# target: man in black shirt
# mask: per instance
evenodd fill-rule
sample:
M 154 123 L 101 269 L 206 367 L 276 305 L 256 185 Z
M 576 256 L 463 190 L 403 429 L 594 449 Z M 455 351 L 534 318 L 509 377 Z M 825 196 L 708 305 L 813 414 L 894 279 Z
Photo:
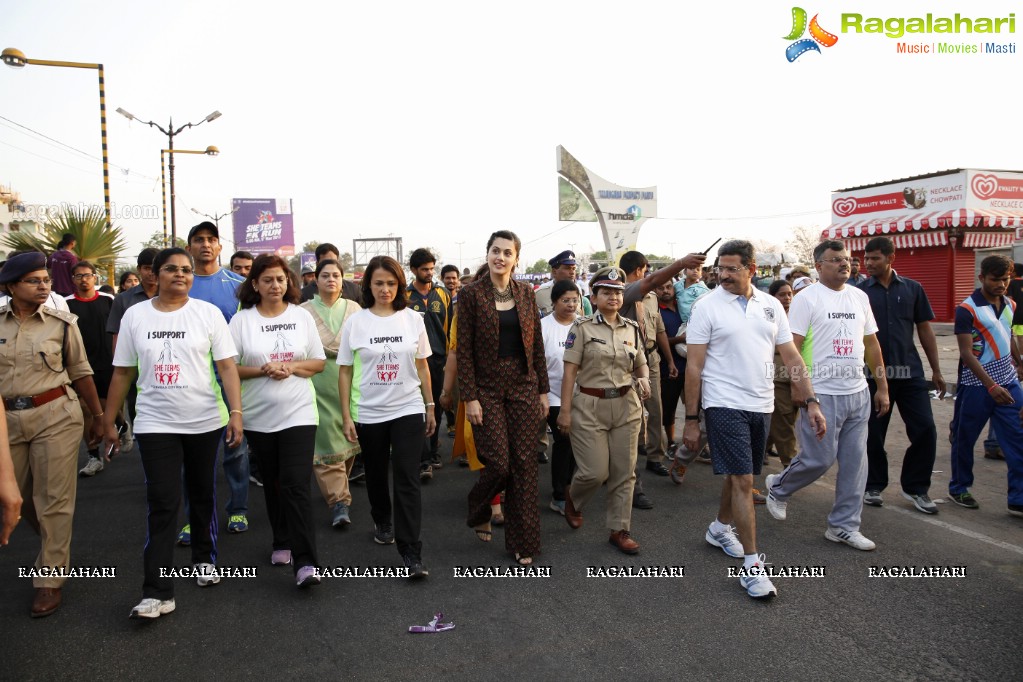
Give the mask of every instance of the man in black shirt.
M 439 399 L 443 384 L 443 379 L 451 317 L 451 298 L 446 288 L 433 282 L 436 258 L 428 249 L 418 248 L 410 254 L 409 266 L 414 276 L 407 288 L 408 307 L 422 315 L 431 347 L 432 354 L 427 360 L 431 376 L 433 409 L 439 425 L 443 412 Z M 432 478 L 433 469 L 440 469 L 442 465 L 439 453 L 438 428 L 424 443 L 420 475 L 421 480 Z
M 65 297 L 69 310 L 78 317 L 77 323 L 83 340 L 89 362 L 94 371 L 93 380 L 100 400 L 104 403 L 113 372 L 112 362 L 113 354 L 112 339 L 106 330 L 108 318 L 114 301 L 114 296 L 96 290 L 97 276 L 96 268 L 89 261 L 79 261 L 72 269 L 71 277 L 75 292 Z M 88 450 L 89 460 L 79 473 L 82 477 L 91 477 L 103 470 L 104 466 L 98 445 Z M 85 432 L 87 440 L 93 416 L 85 408 Z
M 322 243 L 315 250 L 316 263 L 326 259 L 332 259 L 338 261 L 338 267 L 342 269 L 339 249 L 331 243 Z M 362 305 L 362 289 L 352 281 L 347 279 L 342 279 L 341 297 L 346 299 L 354 301 Z M 307 301 L 312 299 L 313 295 L 317 293 L 317 285 L 315 279 L 301 288 L 301 301 Z

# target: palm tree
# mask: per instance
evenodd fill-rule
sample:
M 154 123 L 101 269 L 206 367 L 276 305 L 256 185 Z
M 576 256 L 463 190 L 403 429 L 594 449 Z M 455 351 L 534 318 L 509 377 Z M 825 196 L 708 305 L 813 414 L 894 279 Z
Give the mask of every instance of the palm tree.
M 79 208 L 65 203 L 59 214 L 48 216 L 40 234 L 36 235 L 23 232 L 12 232 L 3 236 L 2 241 L 5 246 L 15 250 L 37 250 L 48 254 L 57 249 L 62 237 L 66 233 L 71 234 L 77 243 L 74 251 L 80 260 L 87 260 L 106 269 L 110 268 L 120 253 L 127 248 L 121 228 L 117 227 L 107 228 L 106 214 L 101 207 Z

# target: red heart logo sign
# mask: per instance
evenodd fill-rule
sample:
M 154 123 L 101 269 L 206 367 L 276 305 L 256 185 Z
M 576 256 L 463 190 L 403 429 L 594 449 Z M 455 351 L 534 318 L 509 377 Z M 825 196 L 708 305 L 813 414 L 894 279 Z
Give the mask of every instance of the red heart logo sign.
M 971 183 L 971 187 L 975 195 L 981 199 L 988 199 L 994 196 L 998 188 L 998 181 L 996 176 L 990 175 L 979 174 L 974 176 Z
M 847 216 L 852 214 L 857 207 L 857 202 L 855 198 L 852 197 L 844 199 L 838 199 L 833 202 L 833 211 L 840 216 Z

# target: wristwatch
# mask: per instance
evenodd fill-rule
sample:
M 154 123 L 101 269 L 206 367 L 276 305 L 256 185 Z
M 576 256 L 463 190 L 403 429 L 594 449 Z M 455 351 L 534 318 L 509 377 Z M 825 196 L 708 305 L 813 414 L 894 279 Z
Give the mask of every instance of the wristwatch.
M 805 403 L 808 407 L 810 403 L 815 403 L 819 405 L 820 405 L 820 400 L 815 396 L 810 396 L 805 401 Z

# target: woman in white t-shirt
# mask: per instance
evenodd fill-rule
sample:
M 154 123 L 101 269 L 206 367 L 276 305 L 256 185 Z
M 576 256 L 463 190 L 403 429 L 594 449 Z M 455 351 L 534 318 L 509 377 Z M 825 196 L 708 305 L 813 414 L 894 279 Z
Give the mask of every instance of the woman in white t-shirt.
M 303 587 L 319 584 L 310 492 L 315 437 L 318 420 L 315 393 L 310 377 L 324 370 L 325 356 L 311 313 L 298 306 L 301 294 L 285 261 L 277 254 L 263 254 L 255 259 L 246 280 L 238 289 L 240 309 L 228 324 L 238 353 L 238 372 L 242 382 L 242 407 L 246 416 L 245 436 L 257 457 L 264 484 L 263 490 L 273 535 L 271 563 L 275 565 L 292 565 L 297 585 Z
M 242 414 L 238 373 L 234 359 L 237 353 L 222 313 L 210 303 L 189 297 L 193 279 L 193 260 L 183 248 L 168 248 L 157 254 L 152 267 L 158 275 L 158 296 L 129 308 L 123 316 L 113 360 L 114 371 L 107 395 L 103 425 L 106 456 L 118 451 L 119 436 L 114 421 L 132 383 L 137 381 L 138 393 L 134 431 L 145 475 L 147 490 L 147 539 L 144 550 L 143 600 L 130 613 L 131 618 L 156 618 L 175 610 L 174 579 L 182 575 L 173 557 L 183 469 L 190 500 L 192 572 L 186 573 L 204 587 L 220 581 L 216 568 L 215 468 L 218 445 L 226 425 L 227 446 L 236 447 L 242 440 Z M 213 377 L 213 363 L 222 378 L 227 406 Z
M 364 459 L 366 485 L 375 527 L 374 540 L 381 545 L 395 542 L 412 579 L 424 578 L 429 574 L 421 560 L 421 488 L 419 470 L 423 439 L 431 435 L 436 427 L 429 370 L 426 360 L 431 351 L 422 315 L 407 308 L 404 273 L 399 263 L 389 256 L 377 256 L 371 260 L 362 279 L 363 309 L 344 322 L 337 361 L 340 366 L 339 383 L 344 435 L 351 442 L 359 441 Z M 389 461 L 393 457 L 394 523 L 392 527 L 392 504 L 387 485 Z
M 575 463 L 570 436 L 558 428 L 557 421 L 561 403 L 560 396 L 564 371 L 564 352 L 569 332 L 580 308 L 581 296 L 578 288 L 573 281 L 559 281 L 553 285 L 551 293 L 553 313 L 540 320 L 550 388 L 548 395 L 549 407 L 547 422 L 553 435 L 551 475 L 553 493 L 549 508 L 563 515 L 565 506 L 564 490 L 571 482 L 575 467 Z

